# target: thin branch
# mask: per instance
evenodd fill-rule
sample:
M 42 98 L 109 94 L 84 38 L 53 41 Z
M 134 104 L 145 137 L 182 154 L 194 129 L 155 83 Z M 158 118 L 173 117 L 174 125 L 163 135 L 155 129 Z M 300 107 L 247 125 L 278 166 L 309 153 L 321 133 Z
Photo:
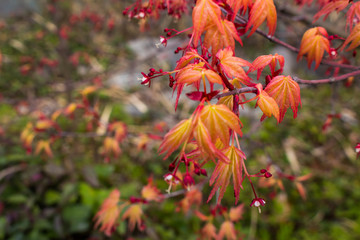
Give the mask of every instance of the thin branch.
M 293 77 L 294 81 L 295 81 L 301 84 L 310 84 L 308 85 L 324 84 L 331 83 L 346 80 L 350 77 L 357 76 L 355 75 L 360 75 L 360 70 L 358 70 L 349 73 L 334 77 L 326 78 L 327 79 L 310 80 L 306 80 L 295 77 Z
M 235 89 L 231 91 L 220 94 L 215 97 L 218 98 L 219 98 L 227 96 L 239 94 L 246 93 L 256 93 L 257 91 L 258 90 L 254 87 L 242 87 L 244 88 Z
M 299 52 L 299 49 L 287 43 L 282 41 L 276 37 L 274 36 L 269 35 L 262 31 L 258 29 L 255 32 L 260 35 L 269 40 L 290 50 L 297 53 Z M 339 67 L 345 69 L 354 69 L 352 70 L 360 69 L 360 67 L 346 64 L 341 64 L 330 60 L 322 59 L 321 63 L 327 65 L 335 67 Z M 236 15 L 235 20 L 235 22 L 243 24 L 247 24 L 247 20 L 241 16 L 240 15 Z M 227 11 L 226 10 L 222 8 L 223 13 L 227 13 Z
M 294 81 L 295 81 L 300 84 L 313 85 L 323 84 L 327 84 L 346 80 L 350 77 L 360 75 L 360 70 L 358 70 L 349 73 L 334 77 L 327 78 L 325 79 L 307 80 L 299 78 L 295 76 L 292 77 Z M 215 97 L 218 98 L 218 99 L 222 97 L 239 94 L 246 93 L 257 93 L 257 89 L 254 87 L 242 87 L 244 88 L 235 89 L 231 91 L 220 94 Z

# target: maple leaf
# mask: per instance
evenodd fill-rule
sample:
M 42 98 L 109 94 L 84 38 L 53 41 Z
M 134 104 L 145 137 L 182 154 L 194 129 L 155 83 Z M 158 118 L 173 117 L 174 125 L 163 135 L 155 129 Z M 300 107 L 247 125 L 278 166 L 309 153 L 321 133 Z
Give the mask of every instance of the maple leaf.
M 110 194 L 105 200 L 102 205 L 100 209 L 97 213 L 94 218 L 94 220 L 96 220 L 95 224 L 95 228 L 97 228 L 101 223 L 101 226 L 100 231 L 104 232 L 107 236 L 111 236 L 111 235 L 114 230 L 115 224 L 117 220 L 122 209 L 125 205 L 119 206 L 118 205 L 120 197 L 120 193 L 119 191 L 115 189 Z
M 274 77 L 264 90 L 276 101 L 279 107 L 279 117 L 278 122 L 280 123 L 283 119 L 286 112 L 290 106 L 293 112 L 293 117 L 296 119 L 299 103 L 301 107 L 300 89 L 299 85 L 289 76 L 281 76 Z
M 207 201 L 209 202 L 217 190 L 220 188 L 220 192 L 217 204 L 221 202 L 227 187 L 229 185 L 231 176 L 233 177 L 234 192 L 235 198 L 235 204 L 237 204 L 239 198 L 239 194 L 242 182 L 242 172 L 243 162 L 246 158 L 245 154 L 234 146 L 230 146 L 222 150 L 225 155 L 230 161 L 229 163 L 225 163 L 221 161 L 218 161 L 215 168 L 210 180 L 210 186 L 214 184 L 214 186 L 211 192 Z
M 198 58 L 202 59 L 199 55 L 197 51 L 194 49 L 192 48 L 188 50 L 183 57 L 182 57 L 177 61 L 177 65 L 175 69 L 173 70 L 178 70 L 183 68 L 190 63 L 193 59 Z
M 223 48 L 230 47 L 232 50 L 234 54 L 235 50 L 235 39 L 243 46 L 242 42 L 233 22 L 226 20 L 221 20 L 221 23 L 223 27 L 223 31 L 219 31 L 221 30 L 214 24 L 209 26 L 206 30 L 205 36 L 204 39 L 204 46 L 209 49 L 210 49 L 211 46 L 211 53 L 215 56 L 218 51 Z
M 202 192 L 200 191 L 196 188 L 191 188 L 191 190 L 186 192 L 185 197 L 180 201 L 178 206 L 176 209 L 176 211 L 181 211 L 185 214 L 187 214 L 192 206 L 196 206 L 199 207 L 202 203 Z
M 209 240 L 214 239 L 218 239 L 217 236 L 216 231 L 216 227 L 210 222 L 208 222 L 201 230 L 201 239 L 207 239 Z
M 234 224 L 230 221 L 229 220 L 224 222 L 223 222 L 221 226 L 219 231 L 218 238 L 220 240 L 224 239 L 225 236 L 227 240 L 237 240 L 237 235 Z
M 181 144 L 187 142 L 191 135 L 193 128 L 192 120 L 191 118 L 189 119 L 183 120 L 179 123 L 173 128 L 165 135 L 164 139 L 160 145 L 159 150 L 158 149 L 159 154 L 162 154 L 166 152 L 164 159 L 168 158 L 172 152 L 173 153 Z
M 325 15 L 323 19 L 323 20 L 327 20 L 326 19 L 330 13 L 336 10 L 338 12 L 346 8 L 349 3 L 349 0 L 335 0 L 328 2 L 326 5 L 321 8 L 321 10 L 314 15 L 314 19 L 313 23 L 319 19 L 322 15 Z
M 161 202 L 163 199 L 163 195 L 162 195 L 160 190 L 153 184 L 153 180 L 150 176 L 150 178 L 148 178 L 148 184 L 142 188 L 141 193 L 142 197 L 148 201 L 152 201 Z
M 307 54 L 308 65 L 309 69 L 312 62 L 313 61 L 315 61 L 315 69 L 317 69 L 323 57 L 325 51 L 329 53 L 330 51 L 330 42 L 328 39 L 328 35 L 326 31 L 323 27 L 316 27 L 308 30 L 304 33 L 301 43 L 300 48 L 298 55 L 297 60 L 301 59 L 304 54 Z
M 208 130 L 211 137 L 212 142 L 215 142 L 218 137 L 226 147 L 229 143 L 230 136 L 229 135 L 229 129 L 233 130 L 240 135 L 242 135 L 241 128 L 242 124 L 238 116 L 235 114 L 224 105 L 207 105 L 201 110 L 200 117 L 203 122 Z
M 245 31 L 248 31 L 252 25 L 252 29 L 248 36 L 251 36 L 256 30 L 265 20 L 266 19 L 267 21 L 267 25 L 269 29 L 268 34 L 270 35 L 274 35 L 276 29 L 277 21 L 277 14 L 275 6 L 273 2 L 273 0 L 256 0 L 254 4 L 251 9 L 249 16 L 249 20 L 246 27 Z
M 250 7 L 253 3 L 253 1 L 251 0 L 227 0 L 228 3 L 231 7 L 234 13 L 233 19 L 231 20 L 234 20 L 237 13 L 241 9 L 240 14 L 245 14 L 249 6 Z
M 40 142 L 39 140 L 35 149 L 35 154 L 37 155 L 41 153 L 42 152 L 43 152 L 50 158 L 54 157 L 53 156 L 53 155 L 50 145 L 50 141 L 48 140 L 40 140 Z
M 234 222 L 238 221 L 243 218 L 242 217 L 242 216 L 244 212 L 244 204 L 240 204 L 240 205 L 236 207 L 232 207 L 230 210 L 229 215 L 230 220 Z
M 346 50 L 347 51 L 353 50 L 354 49 L 360 45 L 360 23 L 358 23 L 352 30 L 348 37 L 346 39 L 341 48 L 342 51 L 349 43 L 350 45 Z M 351 44 L 350 43 L 351 41 Z
M 204 63 L 201 63 L 197 64 L 190 64 L 185 67 L 178 72 L 175 78 L 177 84 L 186 84 L 188 85 L 196 83 L 197 89 L 201 79 L 205 80 L 205 76 L 210 83 L 215 84 L 213 83 L 223 84 L 221 77 L 215 72 L 211 69 L 207 69 L 203 67 Z
M 245 72 L 242 67 L 246 66 L 251 68 L 252 64 L 247 61 L 240 58 L 234 56 L 233 52 L 230 47 L 227 47 L 227 48 L 219 50 L 216 55 L 216 56 L 219 60 L 219 65 L 225 74 L 230 78 L 234 77 L 235 78 L 236 78 L 242 83 L 246 85 L 252 84 L 251 79 Z
M 263 70 L 266 66 L 269 66 L 272 75 L 274 76 L 276 71 L 275 71 L 277 63 L 278 61 L 280 68 L 277 72 L 282 73 L 284 66 L 284 57 L 275 53 L 275 55 L 263 55 L 256 58 L 253 62 L 251 67 L 250 67 L 248 72 L 252 72 L 256 70 L 257 70 L 257 79 L 258 81 L 260 77 Z
M 132 231 L 134 230 L 136 225 L 137 225 L 139 230 L 143 230 L 143 226 L 141 217 L 143 216 L 142 204 L 132 204 L 124 213 L 122 217 L 122 220 L 129 219 L 129 223 L 128 224 L 130 231 Z
M 111 153 L 115 156 L 113 157 L 117 157 L 121 154 L 121 150 L 119 146 L 119 143 L 115 138 L 111 137 L 106 137 L 104 140 L 103 144 L 104 148 L 103 152 L 107 155 L 111 155 Z
M 360 2 L 356 2 L 352 4 L 352 5 L 349 9 L 346 14 L 347 18 L 347 22 L 346 25 L 349 26 L 350 31 L 352 30 L 354 23 L 356 24 L 360 18 Z
M 196 48 L 200 39 L 201 34 L 203 33 L 205 29 L 208 25 L 215 24 L 218 28 L 221 33 L 225 34 L 224 31 L 223 25 L 221 23 L 221 11 L 219 6 L 212 0 L 197 0 L 196 5 L 193 10 L 192 17 L 193 22 L 193 26 L 192 39 L 194 47 Z
M 256 105 L 257 107 L 258 105 L 264 114 L 261 118 L 261 122 L 265 117 L 265 116 L 270 118 L 272 114 L 274 116 L 277 120 L 279 123 L 279 108 L 277 103 L 273 98 L 268 95 L 269 94 L 261 89 L 263 89 L 262 84 L 257 84 L 256 87 L 258 90 L 258 99 Z
M 221 161 L 219 162 L 229 163 L 229 161 L 225 155 L 218 149 L 216 147 L 214 143 L 212 142 L 211 137 L 209 131 L 201 120 L 202 119 L 198 119 L 197 122 L 196 126 L 194 130 L 194 136 L 201 152 L 207 154 L 212 160 L 216 157 Z

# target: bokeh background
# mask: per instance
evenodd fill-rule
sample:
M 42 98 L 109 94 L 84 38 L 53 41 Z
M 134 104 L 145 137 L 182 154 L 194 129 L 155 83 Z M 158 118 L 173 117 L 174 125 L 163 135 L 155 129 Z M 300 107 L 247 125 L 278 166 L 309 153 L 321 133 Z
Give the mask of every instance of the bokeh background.
M 184 29 L 192 25 L 190 15 L 185 15 L 178 21 L 165 15 L 144 25 L 141 33 L 138 21 L 122 16 L 122 11 L 133 1 L 117 0 L 73 0 L 0 0 L 0 239 L 19 240 L 66 239 L 108 239 L 95 228 L 93 219 L 102 202 L 114 188 L 119 189 L 123 199 L 138 195 L 150 176 L 163 193 L 168 187 L 163 178 L 170 161 L 166 162 L 157 153 L 158 142 L 151 135 L 162 136 L 180 120 L 188 116 L 195 105 L 182 95 L 178 111 L 174 111 L 172 91 L 166 78 L 154 80 L 150 88 L 141 85 L 137 79 L 150 68 L 172 70 L 179 57 L 173 53 L 176 48 L 187 44 L 188 39 L 186 35 L 169 40 L 167 47 L 155 48 L 164 28 Z M 261 113 L 250 103 L 240 110 L 244 136 L 241 141 L 249 171 L 256 172 L 271 165 L 270 171 L 284 173 L 288 178 L 280 177 L 276 174 L 267 181 L 254 181 L 258 193 L 267 202 L 261 214 L 249 206 L 252 199 L 250 185 L 245 182 L 239 199 L 245 204 L 242 220 L 235 224 L 243 239 L 360 239 L 360 191 L 359 162 L 356 158 L 355 147 L 360 138 L 359 119 L 360 109 L 359 84 L 356 79 L 351 82 L 301 87 L 302 107 L 294 120 L 290 111 L 280 125 L 273 118 L 260 122 Z M 29 122 L 36 123 L 40 116 L 49 117 L 58 110 L 83 101 L 85 88 L 95 85 L 97 90 L 84 95 L 105 122 L 120 121 L 127 125 L 128 138 L 120 144 L 121 155 L 107 159 L 103 152 L 104 135 L 100 127 L 89 128 L 89 117 L 80 109 L 69 115 L 60 115 L 57 120 L 63 131 L 51 145 L 52 157 L 43 150 L 36 154 L 36 144 L 52 132 L 38 133 L 32 143 L 32 151 L 25 149 L 20 137 Z M 178 210 L 178 202 L 184 197 L 180 194 L 160 203 L 153 203 L 145 212 L 146 231 L 129 232 L 126 222 L 120 220 L 111 239 L 185 239 L 197 239 L 203 223 L 191 211 L 184 213 Z M 278 46 L 255 34 L 251 38 L 242 37 L 245 47 L 237 46 L 237 55 L 251 62 L 259 55 L 279 53 L 285 56 L 286 62 L 284 74 L 309 79 L 324 78 L 329 71 L 325 65 L 315 71 L 307 69 L 305 60 L 296 63 L 296 54 Z M 279 10 L 277 37 L 298 47 L 303 33 L 311 24 L 311 14 L 317 10 L 313 5 L 294 12 L 295 5 L 276 0 Z M 345 15 L 333 14 L 324 25 L 333 34 L 344 34 Z M 202 211 L 207 214 L 215 201 L 205 204 L 210 188 L 205 183 Z M 235 205 L 232 190 L 228 189 L 222 203 L 229 208 Z M 358 56 L 350 59 L 358 65 Z M 302 182 L 301 176 L 311 177 Z M 209 174 L 214 166 L 208 165 Z

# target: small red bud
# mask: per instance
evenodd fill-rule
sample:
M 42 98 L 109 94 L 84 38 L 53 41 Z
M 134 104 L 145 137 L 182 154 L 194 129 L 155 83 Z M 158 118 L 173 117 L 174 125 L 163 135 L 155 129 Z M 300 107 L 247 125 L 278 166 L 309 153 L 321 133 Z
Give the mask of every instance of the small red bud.
M 202 175 L 207 177 L 207 171 L 204 169 L 202 169 L 200 170 L 201 174 Z
M 189 173 L 186 173 L 184 177 L 183 182 L 185 186 L 189 186 L 195 184 L 194 180 L 190 175 Z
M 200 175 L 201 173 L 201 172 L 197 167 L 194 171 L 194 172 L 196 175 Z
M 263 174 L 267 172 L 267 170 L 265 169 L 261 169 L 260 172 L 261 173 Z
M 168 169 L 171 173 L 175 168 L 175 164 L 173 163 L 171 163 L 168 168 Z
M 264 174 L 265 178 L 269 178 L 273 176 L 272 175 L 270 172 L 267 172 Z

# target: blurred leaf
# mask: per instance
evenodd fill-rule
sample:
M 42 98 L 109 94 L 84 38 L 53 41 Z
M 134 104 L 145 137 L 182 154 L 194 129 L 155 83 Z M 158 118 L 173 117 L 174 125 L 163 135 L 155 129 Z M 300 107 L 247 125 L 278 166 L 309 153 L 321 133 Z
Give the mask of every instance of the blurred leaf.
M 61 196 L 59 192 L 52 190 L 48 190 L 45 194 L 45 203 L 48 205 L 50 205 L 58 203 L 61 198 Z
M 8 202 L 12 204 L 19 204 L 26 203 L 28 201 L 28 197 L 24 195 L 19 193 L 20 194 L 14 194 L 6 198 L 7 202 Z
M 89 185 L 85 183 L 80 183 L 79 186 L 79 191 L 81 198 L 82 203 L 90 208 L 93 208 L 96 201 L 95 195 L 95 191 Z
M 69 228 L 69 231 L 73 233 L 78 232 L 83 232 L 89 229 L 91 213 L 89 207 L 82 205 L 71 205 L 65 207 L 62 213 L 62 216 L 65 222 Z

